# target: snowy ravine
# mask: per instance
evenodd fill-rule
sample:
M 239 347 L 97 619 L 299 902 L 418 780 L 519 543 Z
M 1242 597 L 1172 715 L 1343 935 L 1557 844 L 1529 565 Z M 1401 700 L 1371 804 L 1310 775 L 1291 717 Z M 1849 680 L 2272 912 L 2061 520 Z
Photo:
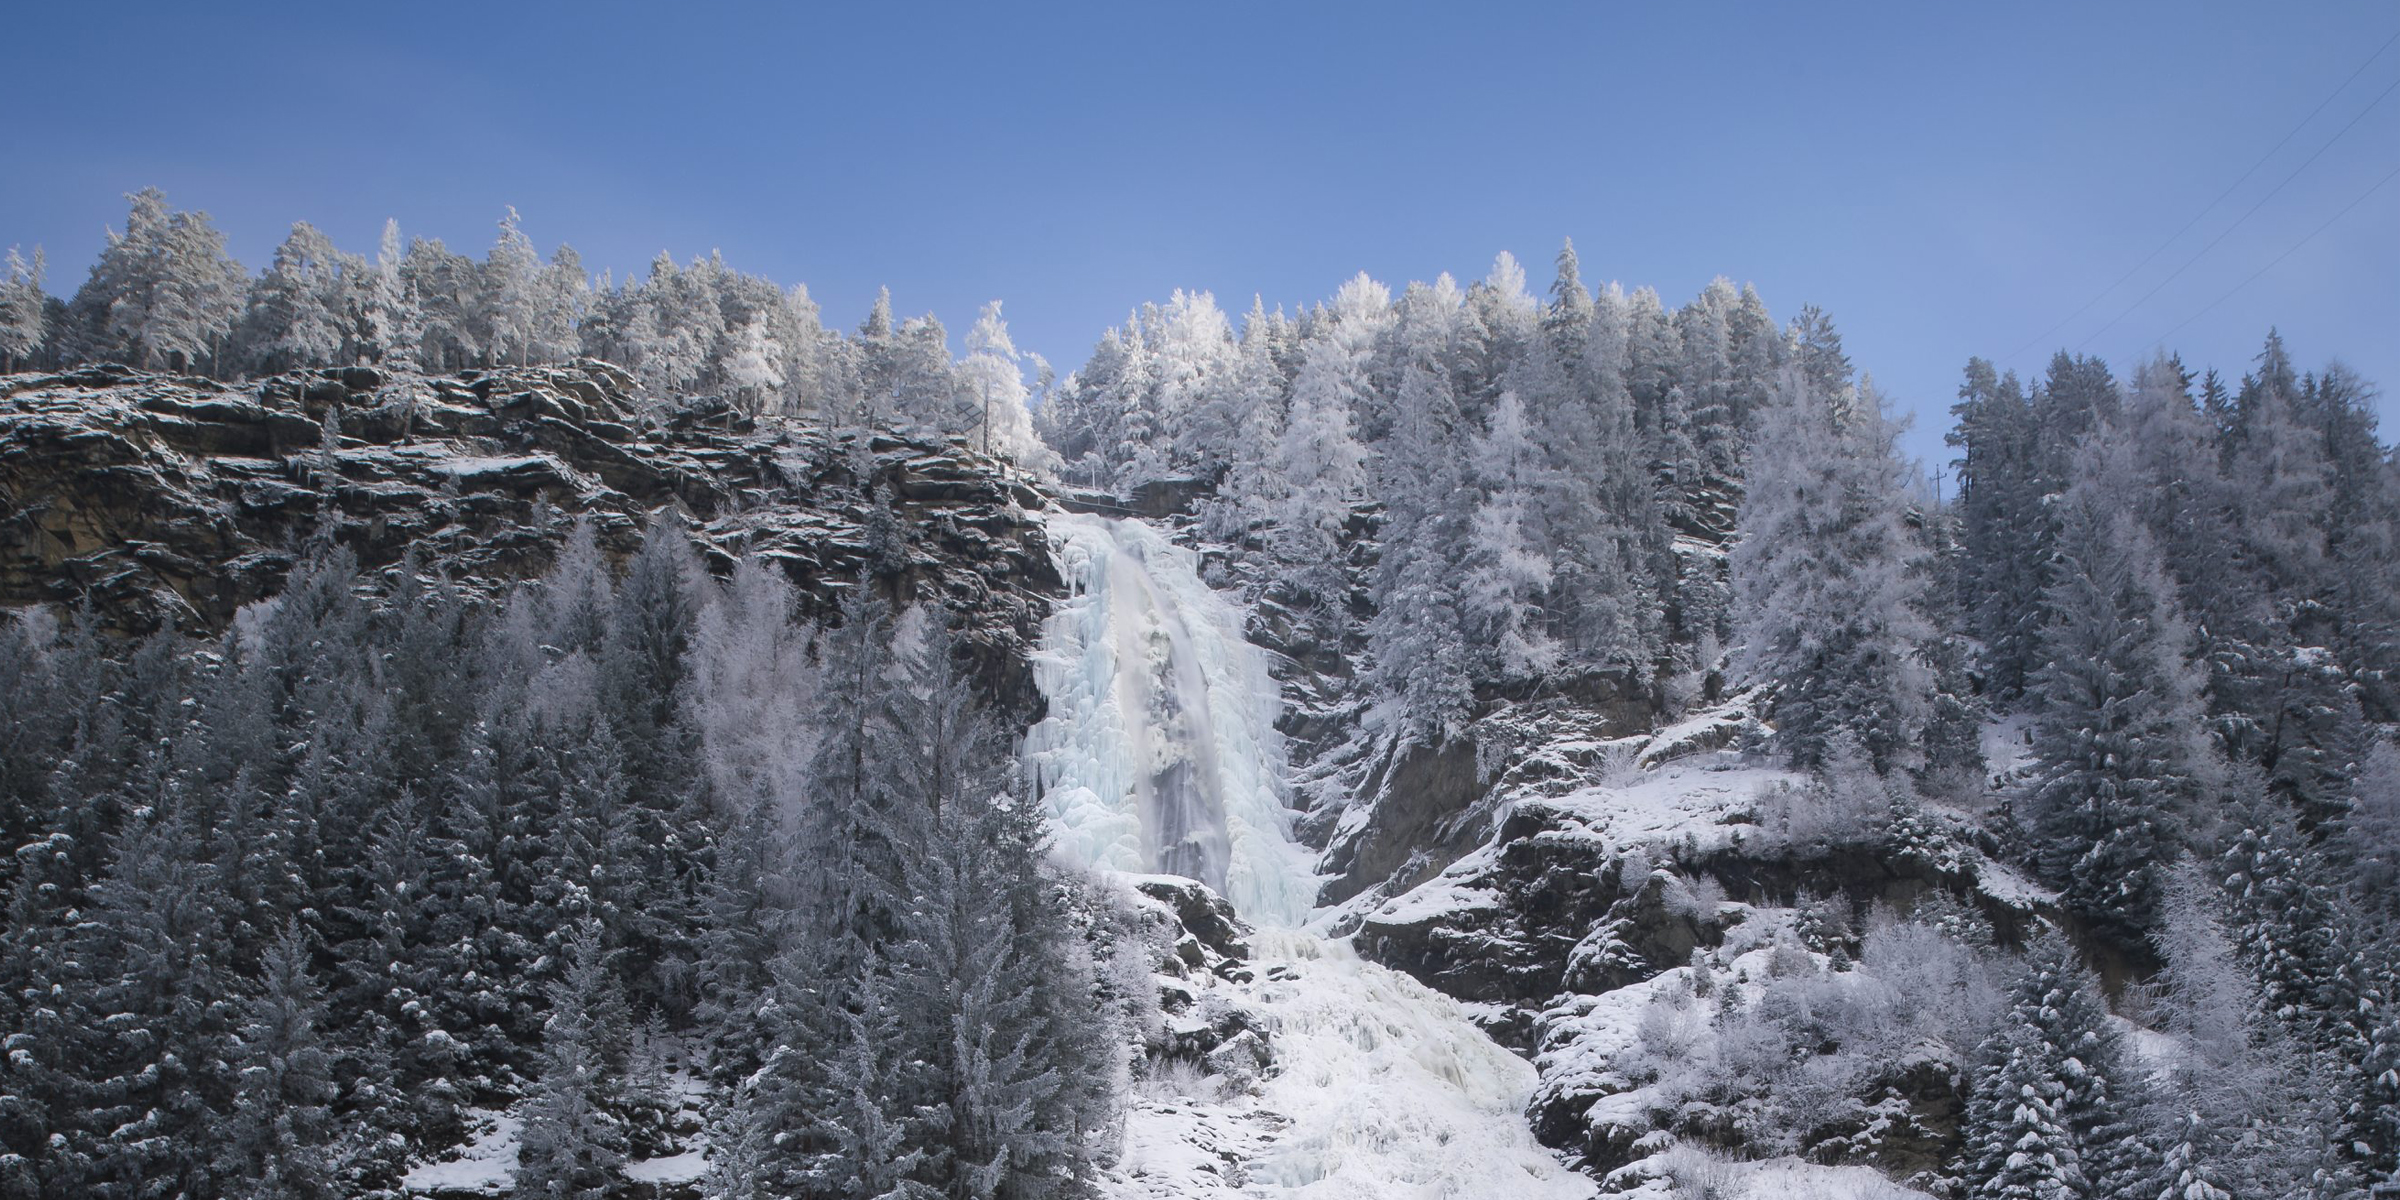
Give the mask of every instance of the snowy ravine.
M 1536 1083 L 1534 1068 L 1485 1037 L 1457 1003 L 1310 930 L 1307 918 L 1316 888 L 1312 855 L 1290 839 L 1283 746 L 1273 727 L 1281 697 L 1258 651 L 1244 639 L 1242 613 L 1200 580 L 1196 555 L 1141 522 L 1054 513 L 1048 522 L 1071 593 L 1050 616 L 1034 668 L 1050 714 L 1028 734 L 1027 752 L 1065 856 L 1102 871 L 1183 873 L 1216 887 L 1257 927 L 1249 982 L 1206 981 L 1216 1000 L 1247 1011 L 1271 1034 L 1275 1062 L 1263 1080 L 1179 1077 L 1139 1084 L 1114 1189 L 1121 1196 L 1441 1197 L 1500 1200 L 1588 1197 L 1595 1187 L 1533 1141 L 1521 1115 Z

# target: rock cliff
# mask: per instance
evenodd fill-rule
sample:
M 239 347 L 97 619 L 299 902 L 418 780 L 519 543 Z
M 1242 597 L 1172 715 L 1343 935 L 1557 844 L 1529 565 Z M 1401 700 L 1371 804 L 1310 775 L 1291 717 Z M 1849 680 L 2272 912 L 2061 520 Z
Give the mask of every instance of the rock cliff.
M 967 639 L 984 679 L 1011 705 L 1035 704 L 1024 654 L 1059 583 L 1037 513 L 1047 498 L 1028 478 L 955 442 L 885 432 L 837 435 L 805 423 L 748 419 L 717 400 L 663 402 L 639 396 L 623 371 L 590 361 L 569 366 L 499 370 L 436 378 L 353 367 L 293 374 L 239 386 L 104 367 L 0 379 L 0 605 L 89 605 L 109 626 L 131 635 L 167 625 L 198 633 L 223 629 L 240 607 L 275 592 L 305 540 L 329 535 L 352 549 L 369 573 L 392 570 L 410 554 L 464 586 L 488 591 L 541 572 L 575 521 L 589 518 L 611 556 L 630 554 L 648 520 L 675 513 L 715 569 L 754 553 L 780 566 L 820 611 L 861 578 L 890 593 L 935 599 L 969 618 Z

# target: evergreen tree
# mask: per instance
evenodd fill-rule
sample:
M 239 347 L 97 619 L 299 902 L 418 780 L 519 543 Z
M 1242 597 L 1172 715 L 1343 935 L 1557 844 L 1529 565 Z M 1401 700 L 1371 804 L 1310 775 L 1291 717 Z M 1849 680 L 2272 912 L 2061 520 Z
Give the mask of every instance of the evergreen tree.
M 618 1111 L 627 1031 L 623 998 L 608 964 L 596 921 L 580 923 L 566 943 L 564 972 L 548 991 L 549 1015 L 544 1025 L 537 1080 L 523 1107 L 520 1157 L 514 1185 L 518 1196 L 546 1200 L 599 1200 L 618 1184 L 626 1148 L 626 1131 Z
M 2161 1200 L 2233 1200 L 2233 1195 L 2218 1185 L 2208 1164 L 2207 1131 L 2198 1113 L 2186 1113 L 2167 1140 L 2165 1152 L 2154 1185 Z
M 2128 1198 L 2156 1167 L 2139 1120 L 2144 1101 L 2143 1085 L 2100 996 L 2096 982 L 2061 935 L 2045 929 L 2028 943 L 2023 971 L 2011 988 L 2010 1010 L 1999 1033 L 1980 1047 L 1963 1125 L 1966 1153 L 1962 1166 L 1971 1197 Z
M 995 764 L 1006 762 L 999 732 L 955 669 L 949 636 L 930 624 L 921 642 L 902 658 L 909 678 L 892 692 L 899 741 L 892 760 L 893 807 L 884 814 L 887 837 L 898 852 L 900 893 L 907 897 L 892 950 L 898 987 L 916 999 L 910 1029 L 927 1069 L 928 1111 L 920 1111 L 914 1143 L 929 1150 L 923 1169 L 943 1192 L 964 1198 L 1057 1196 L 1088 1183 L 1105 1105 L 1105 1078 L 1082 1031 L 1095 1021 L 1090 979 L 1059 953 L 1069 934 L 1043 880 L 1045 825 L 1041 807 L 1012 794 Z
M 1382 549 L 1372 594 L 1376 610 L 1367 627 L 1374 664 L 1371 680 L 1386 706 L 1395 737 L 1438 744 L 1462 728 L 1474 702 L 1457 579 L 1466 551 L 1460 499 L 1465 488 L 1456 447 L 1458 414 L 1446 381 L 1433 371 L 1413 364 L 1404 371 L 1390 432 L 1379 460 L 1385 479 L 1380 491 L 1387 500 Z
M 91 910 L 77 932 L 78 977 L 68 985 L 82 1030 L 74 1048 L 73 1125 L 65 1149 L 87 1161 L 86 1194 L 106 1200 L 216 1194 L 221 1183 L 214 1153 L 232 1097 L 236 1005 L 224 970 L 223 899 L 190 824 L 173 808 L 133 823 L 117 841 L 109 871 L 91 890 Z
M 248 370 L 262 375 L 347 361 L 355 324 L 348 300 L 365 268 L 362 262 L 337 250 L 329 238 L 305 222 L 296 222 L 265 273 L 250 287 L 240 330 L 241 360 Z
M 47 341 L 47 296 L 42 287 L 47 264 L 40 246 L 35 248 L 30 265 L 13 245 L 7 252 L 4 275 L 0 275 L 0 374 L 18 371 L 30 366 Z
M 1556 664 L 1559 652 L 1547 633 L 1542 604 L 1555 574 L 1549 551 L 1534 535 L 1531 506 L 1542 485 L 1543 461 L 1523 407 L 1514 392 L 1503 392 L 1491 409 L 1488 428 L 1471 445 L 1468 458 L 1482 497 L 1471 517 L 1463 565 L 1467 584 L 1459 605 L 1472 645 L 1483 648 L 1492 660 L 1487 668 L 1500 677 L 1538 676 Z
M 413 298 L 420 342 L 408 359 L 429 372 L 450 372 L 477 365 L 488 365 L 483 314 L 484 295 L 482 271 L 474 259 L 449 251 L 439 239 L 412 240 L 399 268 L 404 294 Z
M 1961 453 L 1953 462 L 1958 490 L 1955 505 L 1961 523 L 1962 567 L 1958 574 L 1961 607 L 1970 615 L 1972 632 L 1983 641 L 1983 661 L 1995 698 L 2007 699 L 2021 694 L 2038 662 L 2037 647 L 2043 616 L 2042 602 L 2049 566 L 2043 555 L 2048 515 L 2043 486 L 2036 473 L 2036 440 L 2032 411 L 2014 375 L 1998 376 L 1987 361 L 1971 358 L 1953 413 L 1956 423 L 1945 439 Z
M 222 1151 L 217 1165 L 227 1192 L 261 1200 L 329 1200 L 342 1194 L 329 1153 L 340 1135 L 331 1105 L 336 1097 L 332 1055 L 323 1035 L 327 1014 L 323 993 L 309 973 L 309 951 L 297 927 L 288 924 L 266 949 L 256 993 L 244 1002 L 232 1059 L 237 1075 L 229 1126 L 220 1137 Z
M 2028 802 L 2045 870 L 2063 884 L 2065 904 L 2079 917 L 2116 937 L 2137 939 L 2156 917 L 2160 869 L 2184 844 L 2210 788 L 2214 761 L 2203 738 L 2198 682 L 2187 664 L 2188 640 L 2155 547 L 2130 514 L 2104 501 L 2102 483 L 2128 471 L 2122 454 L 2095 440 L 2079 459 L 2078 482 L 2061 501 L 2055 579 L 2044 604 L 2054 615 L 2040 642 L 2044 663 L 2032 681 L 2039 702 L 2032 740 L 2037 765 Z
M 246 279 L 241 267 L 225 254 L 223 237 L 204 213 L 170 212 L 163 194 L 154 188 L 127 196 L 131 206 L 123 233 L 110 230 L 108 243 L 70 307 L 80 326 L 81 358 L 118 359 L 136 367 L 199 372 L 217 370 L 241 312 Z
M 1820 763 L 1832 736 L 1845 731 L 1858 739 L 1879 771 L 1918 765 L 1918 740 L 1930 717 L 1932 680 L 1922 649 L 1933 633 L 1920 614 L 1926 579 L 1919 562 L 1924 552 L 1907 522 L 1906 473 L 1893 448 L 1898 428 L 1884 418 L 1872 391 L 1839 404 L 1798 368 L 1788 369 L 1759 426 L 1731 564 L 1737 634 L 1745 678 L 1771 687 L 1778 739 L 1795 765 Z
M 1343 563 L 1344 529 L 1366 488 L 1366 454 L 1355 433 L 1357 413 L 1370 404 L 1367 356 L 1388 301 L 1388 293 L 1362 275 L 1346 286 L 1334 314 L 1320 322 L 1322 329 L 1306 342 L 1303 365 L 1293 383 L 1290 413 L 1279 444 L 1278 468 L 1288 491 L 1275 510 L 1276 552 L 1286 582 L 1315 607 L 1320 622 L 1340 623 L 1348 598 L 1347 573 Z

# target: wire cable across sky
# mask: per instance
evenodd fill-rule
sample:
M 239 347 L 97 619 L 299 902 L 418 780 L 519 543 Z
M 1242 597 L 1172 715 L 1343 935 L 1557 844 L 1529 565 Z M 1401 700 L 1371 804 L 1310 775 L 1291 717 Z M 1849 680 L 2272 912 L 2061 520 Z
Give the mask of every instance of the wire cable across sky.
M 2372 52 L 2313 108 L 2203 208 L 2124 273 L 2063 318 L 2008 353 L 2001 361 L 2012 362 L 2079 318 L 2134 277 L 2197 225 L 2253 176 L 2317 117 L 2353 82 L 2400 39 L 2400 33 L 2396 33 Z

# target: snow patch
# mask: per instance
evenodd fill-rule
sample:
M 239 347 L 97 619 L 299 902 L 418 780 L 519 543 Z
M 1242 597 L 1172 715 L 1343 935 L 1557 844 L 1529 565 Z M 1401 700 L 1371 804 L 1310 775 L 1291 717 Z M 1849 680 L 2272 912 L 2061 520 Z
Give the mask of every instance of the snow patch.
M 469 1110 L 470 1138 L 455 1158 L 421 1164 L 411 1169 L 402 1179 L 402 1188 L 414 1192 L 483 1192 L 496 1194 L 511 1190 L 519 1163 L 521 1122 L 512 1115 L 484 1110 Z

